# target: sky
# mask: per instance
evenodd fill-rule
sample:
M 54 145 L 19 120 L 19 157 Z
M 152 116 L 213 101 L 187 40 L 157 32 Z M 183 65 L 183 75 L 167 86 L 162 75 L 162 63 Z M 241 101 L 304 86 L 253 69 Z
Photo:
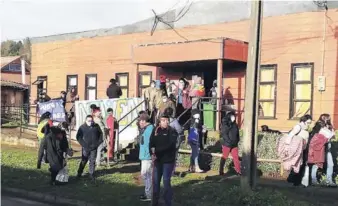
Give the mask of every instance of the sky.
M 34 37 L 90 30 L 104 28 L 110 28 L 136 22 L 153 16 L 152 9 L 159 13 L 165 12 L 171 8 L 175 8 L 185 4 L 187 0 L 0 0 L 0 12 L 1 40 L 20 40 L 26 37 Z

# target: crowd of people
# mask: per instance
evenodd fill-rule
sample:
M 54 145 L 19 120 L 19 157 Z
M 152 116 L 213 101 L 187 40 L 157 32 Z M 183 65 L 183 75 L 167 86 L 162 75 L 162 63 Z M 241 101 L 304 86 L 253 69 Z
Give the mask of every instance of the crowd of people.
M 146 110 L 139 112 L 137 124 L 140 133 L 136 139 L 139 145 L 139 159 L 141 163 L 141 176 L 144 181 L 145 188 L 143 193 L 140 197 L 140 201 L 152 201 L 152 205 L 158 205 L 161 179 L 163 179 L 165 205 L 171 205 L 173 194 L 171 186 L 171 178 L 175 172 L 179 147 L 185 139 L 191 148 L 190 164 L 188 172 L 195 173 L 204 172 L 200 167 L 198 157 L 205 141 L 206 129 L 202 123 L 200 107 L 200 99 L 205 93 L 200 81 L 196 81 L 192 89 L 186 79 L 180 78 L 178 87 L 167 79 L 161 81 L 158 87 L 155 81 L 142 93 L 146 99 Z M 298 124 L 286 135 L 281 134 L 277 147 L 277 152 L 286 170 L 290 171 L 288 181 L 296 185 L 319 185 L 318 170 L 326 168 L 326 178 L 322 183 L 333 188 L 336 184 L 333 179 L 333 171 L 334 161 L 332 157 L 330 140 L 335 136 L 329 114 L 322 114 L 310 133 L 309 129 L 313 119 L 310 115 L 303 116 Z M 118 125 L 111 108 L 107 109 L 108 117 L 104 122 L 100 108 L 93 104 L 91 108 L 91 113 L 77 131 L 76 138 L 82 148 L 81 159 L 76 177 L 80 178 L 87 163 L 89 160 L 89 176 L 95 182 L 95 168 L 105 160 L 103 153 L 107 153 L 107 160 L 114 159 L 114 130 Z M 37 168 L 41 168 L 42 161 L 50 164 L 51 184 L 55 185 L 58 181 L 57 176 L 65 170 L 68 155 L 70 157 L 73 153 L 67 141 L 68 123 L 64 122 L 54 127 L 51 121 L 51 114 L 47 112 L 41 116 L 37 133 L 40 145 Z M 236 121 L 236 112 L 228 111 L 223 116 L 221 123 L 220 139 L 223 155 L 220 162 L 219 174 L 224 175 L 225 162 L 231 152 L 236 174 L 241 176 L 241 166 L 238 151 L 238 145 L 240 140 L 239 127 Z M 112 81 L 107 90 L 109 97 L 116 98 L 122 94 L 116 82 Z M 188 130 L 188 137 L 184 138 L 184 130 Z M 189 121 L 188 127 L 184 129 L 184 124 Z M 188 111 L 190 116 L 181 115 Z M 77 98 L 73 94 L 72 98 Z
M 285 170 L 290 171 L 290 174 L 287 180 L 289 182 L 296 186 L 301 185 L 305 187 L 311 185 L 315 186 L 318 185 L 321 178 L 318 172 L 319 167 L 323 172 L 321 173 L 326 173 L 326 178 L 321 183 L 322 185 L 330 187 L 335 187 L 337 186 L 333 178 L 334 174 L 334 166 L 336 162 L 332 156 L 331 147 L 331 141 L 335 136 L 335 131 L 331 122 L 330 114 L 321 114 L 311 131 L 310 126 L 312 123 L 312 117 L 309 115 L 305 115 L 301 118 L 299 123 L 293 127 L 293 128 L 287 135 L 282 135 L 278 142 L 277 149 L 278 156 L 282 161 Z

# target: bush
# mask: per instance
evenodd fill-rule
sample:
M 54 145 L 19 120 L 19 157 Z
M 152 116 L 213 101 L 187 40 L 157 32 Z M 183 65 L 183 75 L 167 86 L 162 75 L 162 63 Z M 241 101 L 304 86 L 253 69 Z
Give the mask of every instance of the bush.
M 276 146 L 278 135 L 274 134 L 260 133 L 258 134 L 257 157 L 261 159 L 278 159 L 276 152 Z M 209 170 L 210 169 L 215 170 L 219 170 L 220 157 L 213 157 L 209 154 L 200 154 L 199 160 L 201 168 Z M 258 168 L 264 173 L 271 175 L 279 174 L 280 170 L 280 163 L 276 163 L 258 162 Z M 208 139 L 204 152 L 209 153 L 221 153 L 221 146 L 219 138 L 212 137 L 208 137 Z M 183 166 L 189 166 L 190 160 L 190 154 L 180 154 L 179 157 L 178 163 Z M 243 138 L 242 137 L 239 146 L 239 155 L 242 156 L 243 146 L 242 142 Z M 190 149 L 190 145 L 184 143 L 181 145 L 181 149 Z M 231 158 L 226 161 L 226 166 L 229 167 L 231 162 Z

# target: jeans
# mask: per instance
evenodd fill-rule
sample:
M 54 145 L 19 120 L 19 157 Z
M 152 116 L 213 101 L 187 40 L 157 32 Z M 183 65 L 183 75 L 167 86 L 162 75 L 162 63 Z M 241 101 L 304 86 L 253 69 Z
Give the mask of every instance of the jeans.
M 199 144 L 197 144 L 189 142 L 189 144 L 191 148 L 192 151 L 190 159 L 190 166 L 196 166 L 194 167 L 199 168 L 198 157 L 199 157 L 199 153 L 200 147 L 199 149 Z
M 162 177 L 163 175 L 164 195 L 165 206 L 170 206 L 172 205 L 172 201 L 173 195 L 171 184 L 171 178 L 175 163 L 163 163 L 155 162 L 154 174 L 154 178 L 153 185 L 154 183 L 153 196 L 153 206 L 157 206 L 158 204 L 159 197 L 160 191 L 160 185 Z
M 144 182 L 145 188 L 145 195 L 149 198 L 151 198 L 152 184 L 152 160 L 141 160 L 141 176 Z
M 223 156 L 222 158 L 226 160 L 228 158 L 229 154 L 230 153 L 231 153 L 233 160 L 236 172 L 240 174 L 241 173 L 240 164 L 238 153 L 238 149 L 237 147 L 231 148 L 226 146 L 222 146 L 222 150 Z
M 102 155 L 102 151 L 105 147 L 106 146 L 104 142 L 102 142 L 97 149 L 96 164 L 97 165 L 99 165 L 101 161 Z
M 332 156 L 331 152 L 328 152 L 327 155 L 327 161 L 326 178 L 327 182 L 331 183 L 333 182 L 332 177 L 333 173 L 333 169 L 334 165 Z M 311 175 L 312 181 L 313 183 L 317 182 L 317 173 L 318 167 L 317 165 L 313 165 L 312 168 Z
M 78 175 L 80 175 L 82 174 L 85 167 L 89 159 L 89 173 L 92 177 L 94 175 L 95 167 L 95 162 L 97 154 L 97 150 L 87 151 L 83 148 L 82 149 L 82 155 L 81 160 L 78 171 Z

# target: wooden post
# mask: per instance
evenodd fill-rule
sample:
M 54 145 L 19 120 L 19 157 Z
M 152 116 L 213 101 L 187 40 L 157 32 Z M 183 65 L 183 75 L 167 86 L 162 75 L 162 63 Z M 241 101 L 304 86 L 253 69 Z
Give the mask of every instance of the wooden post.
M 223 82 L 223 59 L 218 59 L 217 62 L 217 99 L 217 105 L 216 110 L 217 108 L 216 117 L 216 131 L 219 131 L 220 127 L 221 116 L 222 104 L 221 98 L 222 96 L 223 90 L 222 92 Z
M 246 81 L 245 100 L 244 129 L 243 150 L 242 171 L 241 186 L 245 193 L 255 188 L 256 184 L 257 160 L 256 152 L 257 146 L 257 120 L 258 103 L 257 99 L 258 95 L 258 87 L 260 59 L 260 50 L 261 32 L 262 24 L 263 4 L 261 0 L 254 0 L 251 4 L 251 20 L 250 37 L 248 55 L 248 60 L 246 72 Z

